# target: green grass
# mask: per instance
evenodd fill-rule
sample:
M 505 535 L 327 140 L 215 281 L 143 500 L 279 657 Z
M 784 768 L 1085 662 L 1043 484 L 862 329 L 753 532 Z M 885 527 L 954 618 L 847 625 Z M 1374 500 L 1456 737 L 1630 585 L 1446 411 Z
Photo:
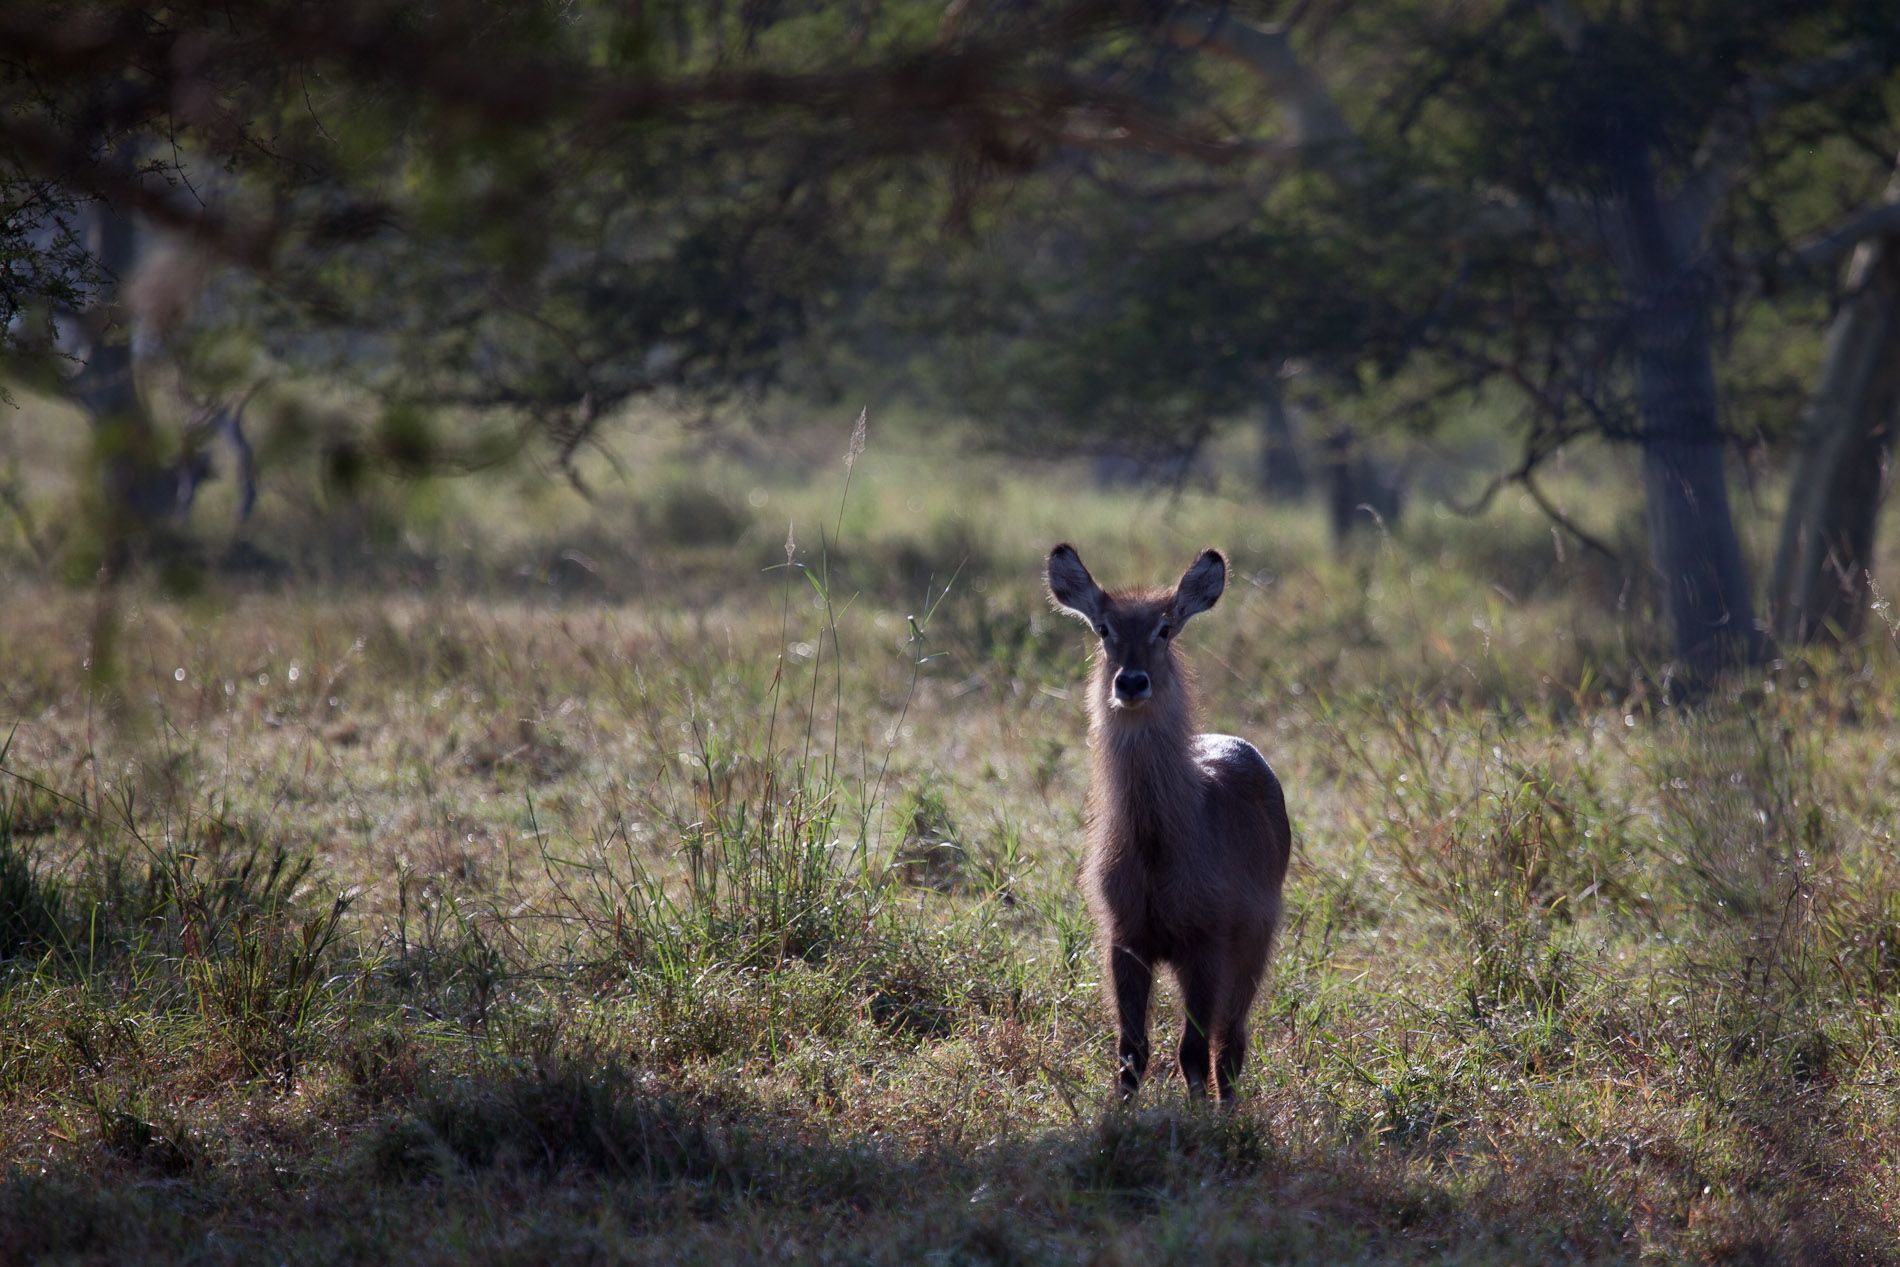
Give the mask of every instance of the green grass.
M 691 433 L 648 432 L 625 480 L 589 467 L 593 504 L 526 470 L 412 491 L 374 486 L 386 527 L 355 527 L 281 469 L 244 539 L 278 571 L 209 570 L 192 598 L 139 579 L 104 593 L 63 583 L 57 469 L 35 484 L 38 550 L 2 539 L 0 861 L 0 1255 L 5 1261 L 489 1261 L 1887 1261 L 1900 1225 L 1900 865 L 1894 862 L 1900 648 L 1889 638 L 1781 664 L 1686 703 L 1666 700 L 1642 570 L 1554 547 L 1546 523 L 1508 499 L 1477 524 L 1418 506 L 1396 532 L 1335 558 L 1314 511 L 1260 506 L 1232 479 L 1177 494 L 1092 491 L 1080 466 L 1025 466 L 874 434 L 841 507 L 845 427 L 735 455 L 696 455 Z M 1186 635 L 1211 726 L 1253 737 L 1286 781 L 1297 841 L 1284 936 L 1258 1006 L 1244 1103 L 1229 1115 L 1190 1105 L 1165 1061 L 1134 1112 L 1112 1106 L 1112 1031 L 1075 882 L 1087 775 L 1080 630 L 1047 610 L 1039 557 L 1067 537 L 1109 582 L 1165 582 L 1209 542 L 1235 558 L 1230 594 Z M 1614 540 L 1633 520 L 1601 461 L 1551 485 L 1592 529 Z M 196 525 L 213 560 L 232 529 L 213 502 Z

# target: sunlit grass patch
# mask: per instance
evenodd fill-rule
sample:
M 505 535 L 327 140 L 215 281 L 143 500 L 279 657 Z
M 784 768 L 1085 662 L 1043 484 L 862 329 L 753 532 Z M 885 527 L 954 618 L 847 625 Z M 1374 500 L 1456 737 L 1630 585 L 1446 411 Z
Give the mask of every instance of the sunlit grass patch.
M 1067 465 L 1012 472 L 979 455 L 867 451 L 839 508 L 838 440 L 779 469 L 709 462 L 707 495 L 750 516 L 732 535 L 692 528 L 685 467 L 662 462 L 597 516 L 550 498 L 477 551 L 505 504 L 462 517 L 447 492 L 403 557 L 460 560 L 416 589 L 385 574 L 364 592 L 245 592 L 182 602 L 129 584 L 110 600 L 38 579 L 0 611 L 13 739 L 0 767 L 0 1246 L 33 1258 L 420 1258 L 1089 1261 L 1098 1256 L 1410 1261 L 1880 1259 L 1891 1244 L 1900 1084 L 1900 876 L 1891 859 L 1900 783 L 1900 650 L 1883 641 L 1769 668 L 1684 701 L 1649 660 L 1640 605 L 1599 611 L 1585 571 L 1534 573 L 1544 527 L 1511 517 L 1498 533 L 1436 517 L 1332 555 L 1320 516 L 1226 488 L 1096 493 Z M 1197 1110 L 1170 1072 L 1171 999 L 1159 1008 L 1156 1080 L 1131 1111 L 1112 1105 L 1112 1029 L 1076 884 L 1086 784 L 1081 636 L 1047 612 L 1039 559 L 1069 536 L 1162 581 L 1182 550 L 1220 543 L 1236 556 L 1228 617 L 1194 636 L 1207 725 L 1255 739 L 1286 782 L 1297 842 L 1280 947 L 1253 1018 L 1254 1052 L 1233 1114 Z M 118 633 L 111 680 L 85 666 L 94 626 Z M 560 585 L 516 567 L 582 552 Z M 678 530 L 695 542 L 645 559 L 636 542 Z

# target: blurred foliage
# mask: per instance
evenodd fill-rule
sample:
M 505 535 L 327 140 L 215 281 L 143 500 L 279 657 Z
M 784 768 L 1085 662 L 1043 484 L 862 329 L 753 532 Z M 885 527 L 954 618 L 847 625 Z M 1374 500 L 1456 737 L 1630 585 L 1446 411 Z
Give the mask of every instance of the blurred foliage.
M 1900 30 L 1886 5 L 1761 3 L 1299 6 L 1298 44 L 1357 131 L 1352 145 L 1288 155 L 1283 116 L 1254 84 L 1224 83 L 1221 63 L 1192 49 L 1159 56 L 1154 79 L 1230 117 L 1264 157 L 1218 170 L 1173 156 L 1118 151 L 1066 153 L 1029 176 L 984 236 L 983 251 L 928 260 L 894 303 L 924 348 L 933 332 L 957 330 L 962 356 L 939 363 L 935 380 L 1017 424 L 1012 438 L 1072 443 L 1077 432 L 1139 434 L 1152 446 L 1194 447 L 1218 420 L 1254 409 L 1274 380 L 1377 428 L 1428 431 L 1475 407 L 1484 391 L 1511 402 L 1527 471 L 1581 433 L 1632 440 L 1641 434 L 1631 369 L 1633 305 L 1596 217 L 1615 192 L 1602 165 L 1620 129 L 1642 139 L 1666 197 L 1709 181 L 1717 204 L 1702 242 L 1689 244 L 1693 287 L 1714 312 L 1724 421 L 1732 436 L 1780 445 L 1790 437 L 1813 381 L 1836 259 L 1804 264 L 1798 248 L 1879 201 L 1900 146 Z M 1578 24 L 1573 47 L 1562 35 L 1566 11 Z
M 702 400 L 771 386 L 802 339 L 868 289 L 894 243 L 929 238 L 975 194 L 960 173 L 1029 167 L 1042 136 L 1076 103 L 1127 114 L 1137 105 L 1068 52 L 1119 21 L 1115 7 L 1097 3 L 980 7 L 955 19 L 935 5 L 418 4 L 403 0 L 156 5 L 131 1 L 13 6 L 0 24 L 0 189 L 9 207 L 5 311 L 8 349 L 43 354 L 53 347 L 51 315 L 88 304 L 83 212 L 97 202 L 129 210 L 237 265 L 196 295 L 196 277 L 136 304 L 142 333 L 164 338 L 197 300 L 189 346 L 169 348 L 213 391 L 255 374 L 255 361 L 339 376 L 400 402 L 472 406 L 513 416 L 570 459 L 601 416 L 629 397 L 680 391 Z M 453 453 L 425 443 L 410 414 L 391 413 L 385 426 L 391 463 L 456 465 Z
M 0 16 L 0 311 L 12 351 L 50 346 L 50 313 L 80 306 L 97 279 L 79 232 L 89 199 L 125 205 L 240 267 L 212 277 L 173 352 L 204 391 L 226 390 L 275 366 L 363 385 L 394 403 L 367 455 L 400 470 L 481 466 L 511 449 L 447 444 L 417 410 L 470 406 L 547 442 L 565 467 L 621 403 L 658 394 L 704 404 L 779 388 L 822 397 L 848 383 L 956 402 L 1008 441 L 1068 444 L 1080 433 L 1133 435 L 1147 448 L 1189 448 L 1284 377 L 1333 398 L 1374 397 L 1367 422 L 1429 429 L 1499 384 L 1517 404 L 1527 469 L 1577 433 L 1633 436 L 1627 299 L 1585 213 L 1606 191 L 1606 135 L 1640 135 L 1666 189 L 1683 188 L 1728 161 L 1729 180 L 1693 267 L 1736 360 L 1725 373 L 1731 427 L 1770 441 L 1786 436 L 1815 355 L 1762 355 L 1751 330 L 1819 317 L 1833 270 L 1790 268 L 1789 246 L 1876 199 L 1900 142 L 1900 28 L 1874 0 L 1469 5 L 1434 0 L 1202 6 L 1110 2 L 649 4 L 258 0 L 249 4 L 34 1 Z M 1180 13 L 1292 24 L 1294 56 L 1337 96 L 1351 142 L 1303 146 L 1270 81 L 1167 34 Z M 165 334 L 163 296 L 147 296 L 146 321 Z

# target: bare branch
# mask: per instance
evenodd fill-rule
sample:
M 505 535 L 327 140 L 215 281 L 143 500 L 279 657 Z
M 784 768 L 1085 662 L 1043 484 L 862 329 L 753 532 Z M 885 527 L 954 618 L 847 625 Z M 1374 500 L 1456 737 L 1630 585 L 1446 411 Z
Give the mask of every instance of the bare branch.
M 1157 35 L 1181 48 L 1205 50 L 1230 59 L 1254 73 L 1280 101 L 1288 113 L 1292 144 L 1299 147 L 1331 147 L 1348 152 L 1357 152 L 1358 138 L 1320 79 L 1300 60 L 1292 45 L 1286 26 L 1263 26 L 1237 17 L 1220 8 L 1194 2 L 1172 5 L 1157 26 Z
M 1621 563 L 1620 556 L 1609 546 L 1576 524 L 1551 501 L 1536 481 L 1534 472 L 1551 450 L 1540 452 L 1534 450 L 1527 453 L 1518 468 L 1493 474 L 1473 501 L 1459 502 L 1448 499 L 1445 504 L 1451 512 L 1465 518 L 1476 518 L 1486 511 L 1499 492 L 1513 483 L 1521 486 L 1551 522 L 1570 534 L 1584 546 L 1613 563 Z
M 1597 538 L 1581 528 L 1552 503 L 1535 480 L 1532 468 L 1527 465 L 1518 475 L 1517 480 L 1537 505 L 1551 521 L 1573 536 L 1583 545 L 1613 563 L 1621 563 L 1620 557 L 1614 550 Z
M 1865 240 L 1900 230 L 1900 202 L 1888 201 L 1856 213 L 1837 224 L 1810 237 L 1786 252 L 1786 262 L 1797 269 L 1816 270 L 1828 268 Z

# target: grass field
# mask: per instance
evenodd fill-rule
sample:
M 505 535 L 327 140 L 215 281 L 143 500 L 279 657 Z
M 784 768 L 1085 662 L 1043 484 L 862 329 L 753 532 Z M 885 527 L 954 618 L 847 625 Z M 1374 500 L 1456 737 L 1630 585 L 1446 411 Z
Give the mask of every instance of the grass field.
M 1634 506 L 1611 458 L 1552 483 L 1622 561 L 1585 553 L 1511 495 L 1473 522 L 1418 494 L 1403 524 L 1336 557 L 1315 510 L 1262 507 L 1246 490 L 1239 450 L 1183 491 L 1097 490 L 1084 467 L 971 457 L 919 440 L 873 444 L 845 481 L 845 432 L 737 446 L 660 428 L 590 475 L 591 503 L 536 470 L 348 494 L 273 475 L 241 550 L 215 496 L 197 514 L 206 568 L 99 589 L 68 578 L 85 551 L 68 457 L 13 426 L 17 514 L 0 535 L 0 1097 L 0 1261 L 1543 1262 L 1874 1262 L 1900 1259 L 1899 645 L 1880 618 L 1862 646 L 1782 662 L 1685 702 L 1661 671 Z M 1065 537 L 1109 583 L 1166 583 L 1207 543 L 1234 559 L 1228 596 L 1185 635 L 1209 726 L 1252 737 L 1286 783 L 1296 839 L 1286 927 L 1259 1005 L 1243 1105 L 1229 1114 L 1190 1105 L 1164 1058 L 1136 1110 L 1111 1105 L 1113 1034 L 1076 885 L 1086 778 L 1083 629 L 1048 610 L 1040 556 Z M 1173 1047 L 1172 997 L 1162 994 L 1157 1052 Z

